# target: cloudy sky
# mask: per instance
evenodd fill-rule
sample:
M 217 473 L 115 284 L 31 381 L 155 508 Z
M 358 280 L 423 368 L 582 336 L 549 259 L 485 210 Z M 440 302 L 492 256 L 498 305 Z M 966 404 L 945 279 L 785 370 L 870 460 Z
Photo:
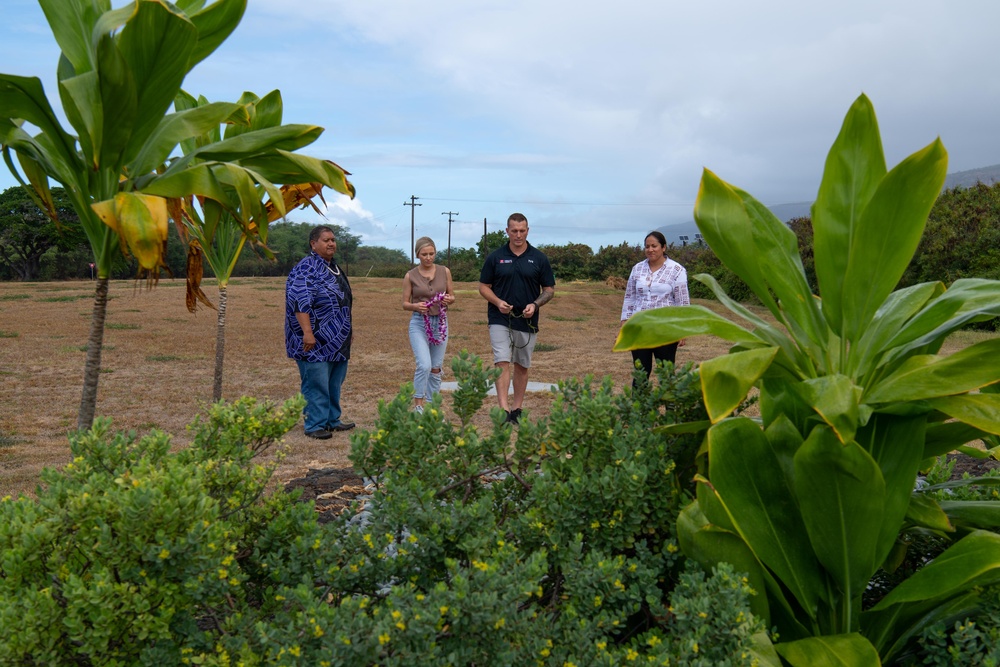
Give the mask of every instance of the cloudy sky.
M 244 89 L 263 94 L 280 87 L 285 104 L 285 122 L 321 124 L 327 132 L 304 152 L 338 162 L 352 173 L 357 199 L 328 197 L 328 218 L 361 236 L 364 243 L 409 250 L 411 209 L 403 203 L 417 195 L 416 234 L 434 236 L 440 249 L 448 244 L 448 211 L 452 211 L 451 245 L 473 246 L 486 218 L 490 231 L 502 228 L 509 212 L 520 211 L 529 217 L 532 243 L 638 244 L 649 229 L 689 221 L 702 169 L 706 167 L 770 205 L 813 200 L 825 155 L 851 102 L 864 91 L 875 105 L 890 166 L 940 135 L 950 153 L 950 172 L 1000 163 L 1000 79 L 995 42 L 1000 10 L 997 0 L 841 0 L 837 2 L 692 0 L 420 0 L 250 0 L 246 16 L 232 37 L 187 79 L 185 89 L 213 100 L 235 100 Z M 53 103 L 57 50 L 35 0 L 4 0 L 5 39 L 0 44 L 0 72 L 41 76 Z M 291 220 L 315 222 L 315 214 L 295 211 Z M 1 164 L 0 189 L 15 184 Z

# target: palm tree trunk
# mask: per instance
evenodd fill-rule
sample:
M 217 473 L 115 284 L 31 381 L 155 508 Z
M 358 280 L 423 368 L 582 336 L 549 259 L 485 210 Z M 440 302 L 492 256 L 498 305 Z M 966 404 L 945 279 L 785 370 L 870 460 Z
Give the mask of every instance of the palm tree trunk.
M 88 429 L 92 426 L 96 410 L 97 391 L 101 367 L 101 358 L 105 325 L 108 292 L 109 288 L 109 279 L 105 277 L 97 280 L 90 333 L 88 339 L 82 396 L 78 416 L 77 429 Z
M 213 393 L 213 402 L 218 402 L 222 397 L 222 386 L 224 359 L 225 327 L 225 323 L 227 299 L 227 287 L 219 287 L 219 306 L 218 304 L 216 351 Z

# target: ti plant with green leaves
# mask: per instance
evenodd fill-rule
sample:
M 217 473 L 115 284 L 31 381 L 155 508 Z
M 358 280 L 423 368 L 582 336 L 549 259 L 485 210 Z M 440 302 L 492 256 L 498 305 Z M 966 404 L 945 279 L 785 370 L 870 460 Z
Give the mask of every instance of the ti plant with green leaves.
M 755 612 L 779 630 L 781 657 L 791 665 L 873 665 L 901 660 L 924 628 L 939 621 L 963 618 L 976 610 L 980 586 L 1000 580 L 1000 535 L 974 529 L 868 610 L 862 610 L 862 594 L 873 573 L 896 556 L 901 526 L 919 524 L 930 513 L 928 498 L 917 507 L 910 503 L 918 471 L 932 458 L 988 433 L 1000 433 L 1000 394 L 979 390 L 1000 381 L 1000 338 L 984 341 L 948 356 L 939 353 L 946 338 L 965 324 L 1000 315 L 1000 281 L 972 280 L 921 284 L 893 291 L 914 252 L 946 174 L 947 154 L 939 139 L 887 170 L 874 109 L 863 95 L 851 107 L 829 155 L 812 214 L 819 296 L 809 290 L 793 233 L 753 197 L 705 170 L 694 213 L 700 232 L 722 261 L 748 284 L 777 321 L 777 326 L 730 299 L 709 275 L 696 276 L 748 327 L 741 326 L 699 305 L 640 312 L 621 329 L 616 350 L 653 347 L 694 335 L 713 334 L 735 343 L 729 354 L 701 364 L 702 387 L 709 418 L 703 451 L 708 454 L 695 501 L 680 515 L 678 529 L 684 553 L 707 565 L 725 561 L 750 574 L 753 587 L 768 594 L 755 599 Z M 752 387 L 759 389 L 761 419 L 732 415 Z
M 271 259 L 273 255 L 266 245 L 268 224 L 283 215 L 288 208 L 308 204 L 318 211 L 311 198 L 322 197 L 322 189 L 325 184 L 339 192 L 354 197 L 354 188 L 346 179 L 346 172 L 332 162 L 281 150 L 278 154 L 263 157 L 253 154 L 244 166 L 242 158 L 235 158 L 232 163 L 245 170 L 249 179 L 231 187 L 231 198 L 239 203 L 234 212 L 213 199 L 189 197 L 172 201 L 172 212 L 181 238 L 188 246 L 186 303 L 189 311 L 194 312 L 199 301 L 215 309 L 200 288 L 203 271 L 203 262 L 207 261 L 216 278 L 219 292 L 213 401 L 221 400 L 223 375 L 228 283 L 241 252 L 248 241 Z M 289 126 L 282 125 L 283 107 L 280 91 L 276 90 L 261 98 L 250 92 L 245 92 L 239 101 L 240 111 L 223 124 L 214 126 L 199 136 L 182 140 L 181 148 L 185 156 L 203 154 L 206 148 L 260 141 L 285 135 Z M 182 111 L 208 108 L 212 105 L 203 95 L 197 99 L 182 90 L 175 100 L 175 108 Z M 211 157 L 194 159 L 194 163 L 211 162 Z M 284 184 L 276 191 L 269 185 L 273 182 Z M 320 135 L 314 132 L 309 135 L 314 139 Z
M 78 424 L 80 428 L 90 427 L 95 413 L 109 278 L 112 264 L 122 250 L 135 256 L 142 271 L 155 280 L 161 265 L 172 201 L 192 195 L 215 204 L 239 218 L 248 229 L 262 206 L 256 186 L 261 185 L 284 214 L 282 194 L 268 175 L 285 174 L 291 152 L 315 140 L 322 128 L 295 125 L 283 126 L 282 131 L 202 146 L 180 158 L 171 158 L 180 144 L 246 112 L 238 103 L 217 103 L 190 109 L 172 108 L 185 76 L 231 34 L 243 16 L 247 0 L 135 0 L 113 10 L 110 0 L 38 0 L 62 52 L 57 71 L 59 94 L 64 114 L 76 136 L 63 128 L 38 78 L 0 74 L 0 143 L 7 166 L 43 210 L 56 219 L 49 182 L 61 183 L 71 200 L 96 258 L 97 282 Z M 333 181 L 345 183 L 342 172 Z

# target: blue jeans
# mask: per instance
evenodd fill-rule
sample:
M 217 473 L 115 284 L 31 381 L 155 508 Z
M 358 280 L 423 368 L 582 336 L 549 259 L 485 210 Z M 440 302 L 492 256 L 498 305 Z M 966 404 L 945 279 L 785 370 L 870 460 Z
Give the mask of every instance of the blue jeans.
M 431 345 L 427 338 L 423 317 L 420 313 L 414 312 L 409 325 L 409 338 L 415 356 L 416 368 L 413 381 L 415 398 L 430 400 L 435 393 L 440 393 L 441 381 L 441 370 L 447 346 L 447 338 L 439 345 Z M 430 323 L 431 329 L 436 337 L 439 320 L 438 316 L 430 316 Z M 438 373 L 431 373 L 432 368 L 438 368 Z
M 301 377 L 301 392 L 306 399 L 304 431 L 308 433 L 322 429 L 328 429 L 339 424 L 342 412 L 340 403 L 341 387 L 346 377 L 348 362 L 309 362 L 296 360 Z

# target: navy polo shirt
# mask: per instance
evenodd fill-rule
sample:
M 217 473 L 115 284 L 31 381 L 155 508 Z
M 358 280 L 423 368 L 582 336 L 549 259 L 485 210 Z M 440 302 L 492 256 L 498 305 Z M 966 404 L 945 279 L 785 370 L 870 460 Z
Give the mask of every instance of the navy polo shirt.
M 481 271 L 480 282 L 491 286 L 493 292 L 500 298 L 513 306 L 515 314 L 519 314 L 526 305 L 536 300 L 544 287 L 555 287 L 554 275 L 549 261 L 544 253 L 529 244 L 524 252 L 519 256 L 513 253 L 507 243 L 491 253 L 487 258 Z M 518 331 L 531 332 L 538 330 L 538 308 L 530 321 L 519 317 L 513 317 L 504 314 L 491 302 L 488 306 L 488 324 L 509 326 Z

